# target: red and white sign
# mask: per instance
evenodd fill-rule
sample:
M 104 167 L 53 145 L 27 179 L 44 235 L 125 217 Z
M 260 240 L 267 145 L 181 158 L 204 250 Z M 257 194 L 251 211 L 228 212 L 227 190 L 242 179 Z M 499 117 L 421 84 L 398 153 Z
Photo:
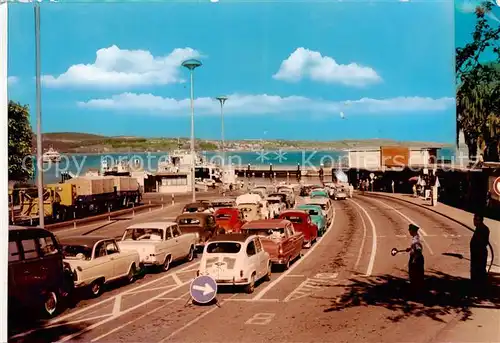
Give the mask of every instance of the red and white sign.
M 500 177 L 498 177 L 494 180 L 493 185 L 493 190 L 499 197 L 500 195 Z

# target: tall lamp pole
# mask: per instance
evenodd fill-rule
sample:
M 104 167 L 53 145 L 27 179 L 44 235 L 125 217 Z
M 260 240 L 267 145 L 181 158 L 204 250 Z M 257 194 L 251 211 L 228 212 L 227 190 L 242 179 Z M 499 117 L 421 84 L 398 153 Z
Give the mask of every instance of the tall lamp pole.
M 226 160 L 225 152 L 224 135 L 224 110 L 223 112 L 224 103 L 227 101 L 228 97 L 224 96 L 220 96 L 216 98 L 220 103 L 221 107 L 221 146 L 223 158 L 223 166 L 225 166 Z
M 191 106 L 191 157 L 192 161 L 191 170 L 192 195 L 192 200 L 194 203 L 196 199 L 195 186 L 195 157 L 194 124 L 194 69 L 203 65 L 201 62 L 195 59 L 190 59 L 183 62 L 182 66 L 190 70 L 190 84 L 191 92 L 190 90 Z
M 36 162 L 38 196 L 39 218 L 39 226 L 43 228 L 44 226 L 44 214 L 43 181 L 42 135 L 41 131 L 41 67 L 40 44 L 40 6 L 37 0 L 34 4 L 35 26 L 35 45 L 36 75 L 36 106 L 37 128 L 37 153 Z

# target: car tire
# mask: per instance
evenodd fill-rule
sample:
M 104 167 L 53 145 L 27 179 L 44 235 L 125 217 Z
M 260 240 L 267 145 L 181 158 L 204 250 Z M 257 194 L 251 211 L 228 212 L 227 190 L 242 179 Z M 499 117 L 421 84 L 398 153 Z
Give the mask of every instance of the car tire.
M 193 246 L 191 246 L 187 257 L 186 256 L 186 261 L 189 262 L 191 262 L 194 258 L 195 254 L 195 250 Z
M 51 318 L 55 316 L 57 314 L 59 302 L 57 301 L 59 300 L 56 292 L 50 291 L 49 291 L 44 295 L 43 304 L 43 309 L 42 307 L 44 317 Z
M 127 275 L 127 280 L 129 284 L 133 283 L 134 282 L 136 278 L 137 270 L 135 263 L 134 262 L 131 266 Z
M 271 280 L 272 270 L 272 264 L 270 261 L 268 265 L 268 269 L 267 273 L 264 278 L 265 281 L 269 281 Z
M 161 271 L 166 272 L 170 269 L 170 267 L 171 257 L 169 256 L 168 255 L 165 259 L 164 263 L 161 266 Z
M 283 268 L 285 271 L 289 269 L 291 264 L 291 258 L 288 258 L 286 262 L 283 266 Z
M 92 296 L 96 298 L 100 296 L 102 293 L 102 289 L 104 282 L 101 278 L 100 280 L 95 280 L 90 286 L 90 291 Z
M 245 292 L 248 294 L 252 294 L 254 292 L 255 288 L 255 273 L 251 275 L 250 282 L 249 284 L 245 286 Z

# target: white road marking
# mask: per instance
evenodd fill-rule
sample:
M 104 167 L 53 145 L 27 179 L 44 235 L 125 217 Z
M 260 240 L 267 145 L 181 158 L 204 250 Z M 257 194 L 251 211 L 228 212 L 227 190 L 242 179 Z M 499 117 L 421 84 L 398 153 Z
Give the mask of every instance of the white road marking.
M 49 325 L 55 323 L 59 322 L 76 315 L 86 311 L 92 308 L 94 308 L 103 304 L 109 302 L 119 295 L 131 294 L 140 289 L 157 282 L 170 277 L 172 275 L 169 273 L 159 278 L 154 279 L 146 283 L 137 286 L 129 290 L 127 290 L 113 297 L 111 297 L 91 305 L 76 311 L 60 317 L 56 318 L 48 323 Z M 183 268 L 176 272 L 178 273 L 188 268 L 192 268 L 194 266 L 190 265 Z M 194 265 L 198 265 L 200 263 L 198 262 L 194 264 Z
M 126 323 L 115 328 L 91 340 L 91 342 L 95 342 L 100 340 L 105 337 L 118 331 L 141 319 L 146 317 L 158 311 L 176 301 L 180 299 L 186 295 L 190 292 L 186 292 L 178 298 L 160 298 L 158 299 L 167 300 L 172 300 L 136 318 L 131 320 Z
M 181 285 L 182 283 L 182 282 L 178 276 L 177 276 L 175 272 L 172 275 L 173 280 L 174 280 L 177 285 Z
M 372 230 L 372 246 L 369 263 L 367 269 L 366 275 L 369 276 L 372 274 L 375 259 L 377 247 L 377 234 L 375 225 L 372 219 L 368 213 L 359 203 L 352 199 L 348 199 L 351 201 L 361 209 L 369 220 Z
M 144 293 L 144 292 L 160 290 L 165 289 L 169 289 L 174 287 L 177 285 L 169 285 L 165 286 L 157 287 L 153 288 L 149 288 L 132 292 L 127 292 L 126 295 L 134 295 L 140 293 Z
M 319 279 L 311 278 L 305 280 L 286 297 L 282 302 L 288 302 L 292 300 L 296 300 L 313 294 L 318 290 L 322 289 L 327 286 L 332 285 L 332 280 L 336 279 L 339 273 L 333 273 L 327 278 L 323 278 Z M 326 273 L 318 274 L 319 275 L 324 277 Z
M 257 313 L 245 322 L 246 325 L 268 325 L 273 319 L 276 315 L 275 313 Z
M 366 223 L 361 212 L 360 212 L 358 208 L 356 208 L 356 210 L 358 213 L 361 219 L 363 227 L 363 236 L 357 259 L 355 264 L 354 269 L 355 270 L 358 268 L 362 255 L 366 238 L 367 234 L 367 228 Z
M 172 333 L 167 337 L 161 340 L 159 343 L 163 343 L 167 341 L 175 335 L 197 322 L 211 313 L 218 309 L 218 308 L 219 307 L 215 306 L 213 308 L 196 317 L 196 318 L 192 320 L 177 330 Z M 233 294 L 232 296 L 227 299 L 222 301 L 221 305 L 225 303 L 227 301 L 237 295 Z
M 114 317 L 115 316 L 118 315 L 121 311 L 121 305 L 122 295 L 120 294 L 115 297 L 115 300 L 112 313 Z
M 181 285 L 177 286 L 172 289 L 165 291 L 154 297 L 152 297 L 137 305 L 129 308 L 123 311 L 116 315 L 114 315 L 106 319 L 89 326 L 73 334 L 64 337 L 57 341 L 57 343 L 61 343 L 64 342 L 69 341 L 87 332 L 92 330 L 113 320 L 119 317 L 135 310 L 140 307 L 152 302 L 159 298 L 163 297 L 163 296 L 176 290 L 190 283 L 192 281 L 188 281 Z
M 228 299 L 225 301 L 247 302 L 280 302 L 280 300 L 278 299 L 262 299 L 258 300 L 250 299 Z
M 321 240 L 314 245 L 305 253 L 303 257 L 294 263 L 288 270 L 284 272 L 275 280 L 271 282 L 261 291 L 252 299 L 254 300 L 259 300 L 277 284 L 283 280 L 286 277 L 296 268 L 309 256 L 310 256 L 315 249 L 319 246 L 323 240 Z M 335 208 L 332 206 L 333 211 L 332 220 L 329 227 L 326 231 L 323 237 L 326 237 L 332 230 L 334 225 L 336 213 Z
M 287 277 L 306 277 L 303 275 L 287 275 Z
M 427 232 L 417 224 L 410 218 L 398 210 L 391 206 L 377 199 L 371 198 L 373 200 L 380 203 L 388 208 L 392 209 L 393 210 L 405 219 L 411 224 L 418 226 L 419 226 L 419 231 L 423 233 L 421 234 L 424 236 L 428 236 Z M 434 255 L 434 253 L 430 246 L 424 238 L 422 238 L 423 243 L 425 244 L 431 255 Z
M 339 273 L 319 273 L 314 276 L 315 279 L 333 279 L 337 278 L 338 274 Z

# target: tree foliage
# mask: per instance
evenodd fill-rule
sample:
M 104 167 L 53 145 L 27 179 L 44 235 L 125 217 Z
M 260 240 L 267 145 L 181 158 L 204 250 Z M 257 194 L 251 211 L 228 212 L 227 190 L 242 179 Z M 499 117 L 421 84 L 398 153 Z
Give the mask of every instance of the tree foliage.
M 14 181 L 25 181 L 31 178 L 34 172 L 33 168 L 32 151 L 32 143 L 33 135 L 29 119 L 29 107 L 10 101 L 8 105 L 8 164 L 9 180 Z
M 469 153 L 469 158 L 473 158 L 478 155 L 478 149 L 486 161 L 498 161 L 500 150 L 500 26 L 492 27 L 488 20 L 488 14 L 492 9 L 493 3 L 485 2 L 476 9 L 477 22 L 472 36 L 473 40 L 464 47 L 456 49 L 457 93 L 457 140 L 459 130 L 463 131 Z M 484 52 L 489 50 L 494 53 L 495 59 L 486 63 L 481 61 Z

